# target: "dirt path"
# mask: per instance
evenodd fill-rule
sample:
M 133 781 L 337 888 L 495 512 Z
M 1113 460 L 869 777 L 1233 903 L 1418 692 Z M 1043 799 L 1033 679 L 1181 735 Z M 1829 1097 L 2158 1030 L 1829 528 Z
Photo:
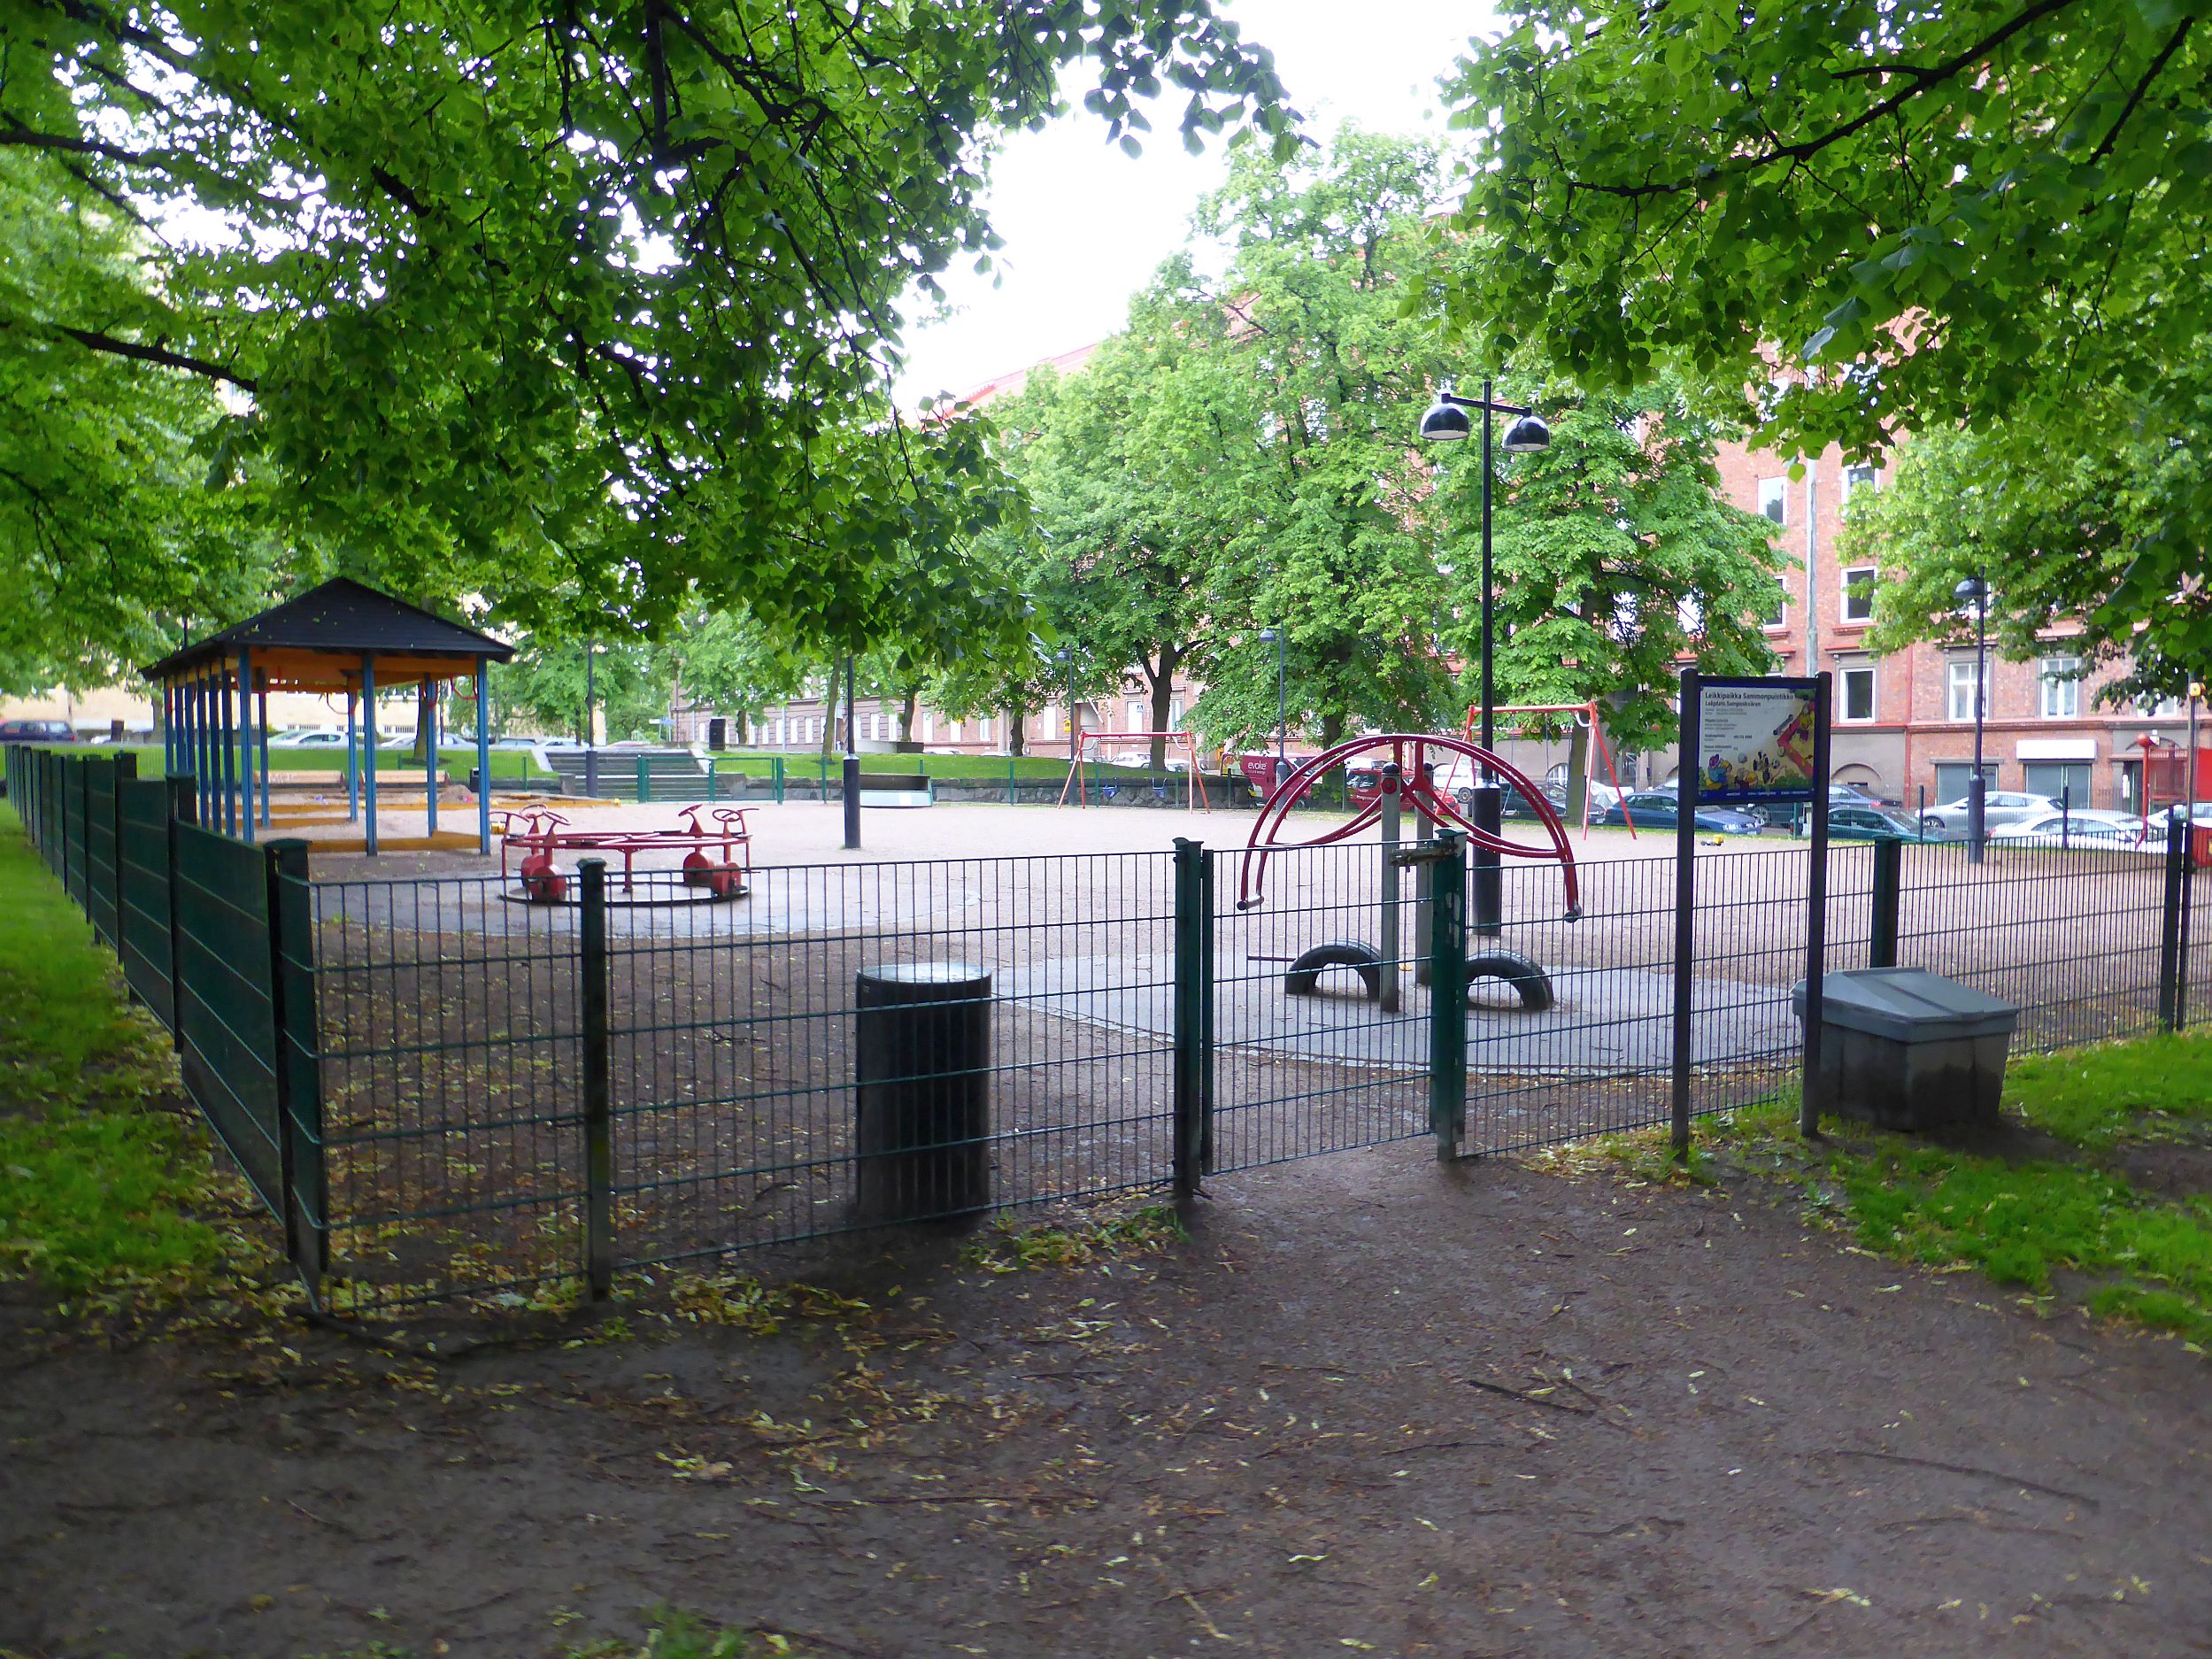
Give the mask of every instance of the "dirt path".
M 1929 1277 L 1805 1237 L 1792 1213 L 1488 1164 L 1440 1171 L 1417 1146 L 1318 1159 L 1220 1182 L 1188 1246 L 1106 1265 L 989 1273 L 935 1242 L 898 1267 L 850 1266 L 835 1286 L 875 1309 L 793 1318 L 778 1335 L 662 1322 L 632 1307 L 633 1341 L 481 1350 L 433 1370 L 323 1332 L 252 1346 L 166 1342 L 117 1354 L 35 1339 L 26 1307 L 10 1307 L 0 1490 L 0 1646 L 34 1654 L 292 1655 L 389 1642 L 454 1655 L 550 1653 L 670 1602 L 838 1655 L 1501 1654 L 2176 1654 L 2212 1652 L 2212 1393 L 2181 1346 L 2031 1316 L 1971 1276 Z

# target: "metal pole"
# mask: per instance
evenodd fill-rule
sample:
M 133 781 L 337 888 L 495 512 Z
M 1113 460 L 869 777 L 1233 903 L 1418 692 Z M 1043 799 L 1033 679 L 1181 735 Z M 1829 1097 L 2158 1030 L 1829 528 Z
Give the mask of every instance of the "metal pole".
M 435 683 L 425 676 L 418 684 L 420 722 L 425 733 L 426 760 L 426 835 L 434 837 L 437 831 L 439 751 L 439 711 Z
M 1826 865 L 1829 843 L 1829 789 L 1830 722 L 1830 675 L 1826 670 L 1815 675 L 1815 724 L 1807 922 L 1800 1104 L 1800 1132 L 1809 1138 L 1818 1134 L 1820 1107 L 1819 1085 L 1822 1051 L 1825 943 Z
M 1276 783 L 1279 787 L 1288 776 L 1287 756 L 1287 710 L 1286 647 L 1285 630 L 1279 626 L 1276 630 L 1278 665 L 1278 754 L 1276 770 Z
M 1399 1013 L 1400 1003 L 1399 965 L 1399 868 L 1396 858 L 1401 841 L 1402 772 L 1394 760 L 1383 767 L 1381 913 L 1379 1003 L 1383 1013 Z
M 478 820 L 480 854 L 488 854 L 490 849 L 490 816 L 491 809 L 490 743 L 489 733 L 488 659 L 480 655 L 476 660 L 474 677 L 478 781 Z
M 1692 668 L 1682 673 L 1678 755 L 1671 1079 L 1671 1149 L 1674 1156 L 1686 1163 L 1690 1146 L 1692 1067 L 1694 1036 L 1693 1000 L 1695 808 L 1698 792 L 1698 768 L 1695 758 L 1699 752 L 1700 674 Z
M 253 731 L 252 672 L 250 648 L 240 647 L 237 662 L 237 738 L 243 838 L 250 845 L 256 838 L 256 763 Z
M 346 781 L 348 799 L 348 822 L 358 822 L 360 814 L 360 770 L 358 743 L 358 693 L 357 689 L 350 686 L 346 693 L 345 725 L 346 734 Z
M 220 736 L 219 767 L 222 814 L 222 833 L 234 837 L 239 834 L 237 766 L 240 757 L 241 733 L 236 729 L 237 714 L 233 706 L 231 676 L 228 669 L 219 667 L 215 680 L 217 721 Z M 250 821 L 247 826 L 249 840 L 251 828 Z
M 261 776 L 260 802 L 261 822 L 265 827 L 271 825 L 271 759 L 268 703 L 267 676 L 265 672 L 259 678 L 257 687 L 257 714 L 258 728 L 258 748 Z
M 1456 1158 L 1465 1132 L 1467 1082 L 1466 934 L 1464 897 L 1467 884 L 1463 843 L 1457 833 L 1446 828 L 1437 832 L 1434 865 L 1424 865 L 1434 896 L 1424 945 L 1431 992 L 1430 1118 L 1437 1157 L 1442 1161 Z
M 1977 574 L 1977 655 L 1976 661 L 1974 765 L 1969 797 L 1969 863 L 1981 864 L 1985 857 L 1986 784 L 1984 771 L 1984 746 L 1985 708 L 1985 634 L 1986 593 L 1985 577 Z
M 857 851 L 861 845 L 859 797 L 860 764 L 857 752 L 857 683 L 854 655 L 848 652 L 844 663 L 845 693 L 845 743 L 842 768 L 844 848 Z M 834 706 L 834 684 L 831 700 Z
M 593 1300 L 605 1300 L 611 1292 L 615 1253 L 613 1199 L 612 1081 L 605 860 L 595 858 L 580 860 L 579 1012 L 581 1036 L 582 1130 L 586 1182 L 585 1262 L 590 1295 Z
M 1486 756 L 1495 749 L 1494 624 L 1492 512 L 1493 382 L 1484 381 L 1481 479 L 1480 745 Z M 1502 802 L 1492 768 L 1486 758 L 1478 778 L 1468 821 L 1478 832 L 1473 854 L 1473 927 L 1480 937 L 1497 938 L 1502 933 L 1502 869 L 1500 855 L 1492 845 L 1484 845 L 1483 837 L 1499 837 L 1502 824 Z
M 366 654 L 362 659 L 363 767 L 363 794 L 365 822 L 365 853 L 373 857 L 378 855 L 377 791 L 376 762 L 378 733 L 375 709 L 374 658 Z
M 1487 752 L 1494 746 L 1492 489 L 1492 382 L 1486 377 L 1483 383 L 1483 421 L 1480 504 L 1481 534 L 1480 744 Z M 1486 762 L 1482 774 L 1485 782 L 1493 775 Z

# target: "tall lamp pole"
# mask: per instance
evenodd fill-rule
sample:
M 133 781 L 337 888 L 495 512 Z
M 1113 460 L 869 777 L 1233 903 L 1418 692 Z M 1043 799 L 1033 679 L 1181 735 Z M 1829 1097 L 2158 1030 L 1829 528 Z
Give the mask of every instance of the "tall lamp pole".
M 1975 722 L 1973 770 L 1969 797 L 1969 863 L 1984 863 L 1985 845 L 1986 780 L 1984 770 L 1986 677 L 1985 648 L 1987 585 L 1980 574 L 1960 582 L 1954 589 L 1954 600 L 1975 605 L 1977 625 L 1977 644 L 1974 716 Z
M 1268 628 L 1260 631 L 1257 637 L 1260 643 L 1275 644 L 1278 668 L 1278 752 L 1274 774 L 1276 784 L 1279 787 L 1290 775 L 1287 761 L 1287 701 L 1284 630 L 1277 628 Z
M 1492 380 L 1484 378 L 1481 397 L 1468 400 L 1445 388 L 1422 418 L 1417 436 L 1425 442 L 1461 442 L 1473 434 L 1470 409 L 1481 411 L 1480 745 L 1486 753 L 1494 751 L 1494 585 L 1492 532 L 1493 416 L 1501 413 L 1516 417 L 1502 442 L 1507 453 L 1536 453 L 1550 446 L 1549 427 L 1531 408 L 1495 400 Z M 1478 840 L 1474 857 L 1473 904 L 1475 930 L 1493 938 L 1501 931 L 1502 884 L 1499 853 Z M 1502 822 L 1500 793 L 1493 770 L 1486 760 L 1474 797 L 1470 822 L 1494 843 Z
M 841 768 L 844 842 L 844 850 L 859 850 L 861 845 L 860 818 L 860 763 L 857 751 L 857 698 L 855 659 L 849 652 L 844 658 L 844 671 L 845 696 L 844 748 Z M 834 708 L 836 685 L 833 673 L 830 701 Z

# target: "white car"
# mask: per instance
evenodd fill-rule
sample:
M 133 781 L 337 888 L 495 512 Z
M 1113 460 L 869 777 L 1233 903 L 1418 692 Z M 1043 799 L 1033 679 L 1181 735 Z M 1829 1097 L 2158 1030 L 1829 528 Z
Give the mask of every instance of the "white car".
M 277 733 L 268 739 L 271 749 L 317 748 L 335 746 L 343 747 L 345 741 L 343 732 L 323 728 L 295 728 Z
M 2149 836 L 2145 836 L 2143 820 L 2118 814 L 2085 810 L 2069 814 L 2056 813 L 2033 816 L 1992 829 L 1988 837 L 1992 845 L 2089 848 L 2118 851 L 2164 852 L 2165 837 L 2162 826 L 2153 821 Z

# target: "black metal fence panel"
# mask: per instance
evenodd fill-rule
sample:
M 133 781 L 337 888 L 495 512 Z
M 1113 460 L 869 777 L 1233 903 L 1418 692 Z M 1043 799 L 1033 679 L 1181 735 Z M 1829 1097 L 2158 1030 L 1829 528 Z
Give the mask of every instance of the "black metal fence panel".
M 175 938 L 172 925 L 171 813 L 174 794 L 167 781 L 126 778 L 118 782 L 117 915 L 118 952 L 127 985 L 166 1028 L 175 1028 L 174 967 Z
M 178 1000 L 178 1030 L 182 1075 L 188 1090 L 260 1197 L 280 1216 L 285 1215 L 284 1147 L 276 1077 L 277 1035 L 273 1002 L 267 862 L 262 850 L 205 829 L 179 826 L 174 869 L 178 977 L 185 992 Z
M 112 951 L 119 948 L 118 920 L 119 870 L 117 850 L 117 793 L 119 767 L 113 759 L 89 759 L 83 762 L 85 814 L 85 910 L 98 937 Z

